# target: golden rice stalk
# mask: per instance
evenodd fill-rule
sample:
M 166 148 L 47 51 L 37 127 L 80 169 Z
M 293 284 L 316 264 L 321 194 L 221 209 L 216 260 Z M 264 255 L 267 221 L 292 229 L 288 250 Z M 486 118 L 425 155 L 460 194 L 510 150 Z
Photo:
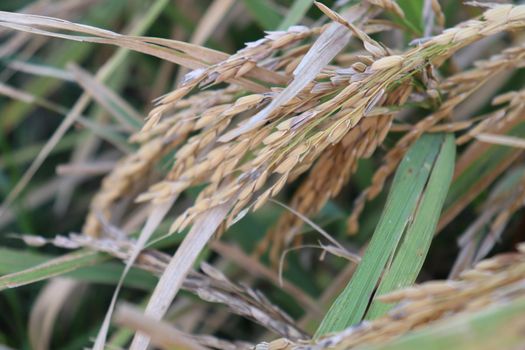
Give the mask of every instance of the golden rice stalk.
M 519 252 L 503 254 L 480 262 L 472 269 L 464 272 L 457 280 L 437 281 L 431 281 L 387 294 L 380 297 L 383 302 L 398 304 L 389 313 L 381 318 L 350 327 L 343 331 L 320 339 L 313 344 L 297 343 L 284 339 L 280 339 L 265 345 L 272 349 L 294 349 L 297 345 L 302 349 L 350 349 L 375 344 L 383 344 L 410 331 L 427 326 L 439 321 L 443 322 L 456 316 L 483 310 L 493 304 L 502 303 L 507 303 L 515 299 L 525 296 L 525 247 L 522 243 L 518 248 Z
M 101 187 L 92 200 L 83 229 L 84 233 L 94 237 L 102 234 L 102 224 L 100 220 L 100 215 L 109 222 L 113 219 L 113 210 L 116 203 L 125 198 L 129 198 L 149 184 L 147 180 L 159 160 L 186 139 L 190 132 L 194 130 L 197 124 L 196 116 L 203 112 L 207 108 L 214 105 L 232 101 L 235 97 L 236 87 L 222 90 L 203 92 L 190 98 L 178 105 L 174 115 L 165 119 L 147 132 L 142 132 L 132 136 L 131 140 L 141 144 L 136 152 L 125 157 L 118 162 L 110 173 L 103 179 Z
M 292 26 L 286 31 L 267 32 L 267 36 L 253 43 L 248 43 L 246 47 L 227 59 L 207 69 L 198 69 L 189 73 L 179 88 L 161 99 L 160 104 L 150 115 L 150 121 L 146 124 L 145 128 L 155 124 L 162 116 L 163 111 L 168 108 L 198 85 L 218 83 L 230 78 L 246 74 L 261 67 L 265 68 L 265 80 L 276 85 L 286 85 L 289 81 L 289 74 L 292 73 L 296 78 L 301 74 L 300 80 L 304 79 L 303 75 L 307 75 L 308 71 L 318 71 L 309 66 L 301 57 L 309 47 L 309 43 L 294 49 L 296 42 L 324 33 L 325 37 L 319 45 L 311 48 L 316 56 L 319 51 L 325 51 L 337 42 L 345 42 L 344 46 L 348 40 L 341 37 L 341 33 L 331 25 L 321 27 L 309 29 L 301 26 Z M 369 6 L 365 4 L 352 7 L 344 12 L 351 18 L 355 18 L 359 25 L 368 19 Z M 281 73 L 272 73 L 286 64 L 285 71 L 287 75 L 284 79 Z M 350 25 L 359 36 L 368 37 L 366 33 L 360 31 L 354 26 Z M 281 56 L 271 57 L 279 50 L 284 50 Z M 288 85 L 286 90 L 293 86 L 295 81 Z M 291 95 L 296 96 L 300 89 Z
M 269 31 L 265 37 L 254 42 L 248 43 L 245 48 L 239 51 L 225 60 L 212 66 L 191 71 L 185 76 L 178 89 L 163 96 L 158 101 L 158 106 L 151 111 L 149 115 L 148 120 L 143 129 L 147 130 L 159 122 L 163 115 L 171 108 L 175 106 L 177 102 L 196 87 L 204 85 L 217 84 L 225 81 L 233 77 L 239 78 L 247 74 L 252 70 L 256 68 L 259 63 L 272 55 L 275 51 L 285 49 L 302 40 L 320 34 L 324 28 L 318 27 L 310 28 L 302 26 L 292 26 L 286 31 Z M 269 82 L 277 85 L 286 83 L 287 78 L 277 73 L 272 73 L 268 70 L 266 75 L 269 79 Z
M 157 161 L 167 150 L 171 149 L 170 145 L 165 143 L 160 139 L 155 139 L 140 147 L 139 151 L 120 160 L 115 166 L 114 170 L 104 178 L 100 189 L 94 197 L 91 203 L 89 212 L 87 216 L 83 229 L 84 233 L 91 236 L 99 236 L 102 232 L 102 224 L 99 217 L 101 214 L 108 222 L 111 218 L 114 204 L 133 190 L 133 185 L 139 181 L 147 177 Z
M 422 134 L 431 130 L 441 121 L 450 117 L 453 110 L 493 77 L 504 71 L 521 67 L 525 64 L 525 46 L 518 46 L 506 49 L 500 54 L 495 55 L 486 60 L 476 62 L 473 69 L 451 76 L 439 85 L 439 89 L 448 97 L 436 112 L 426 117 L 412 127 L 384 157 L 384 164 L 377 169 L 372 179 L 372 184 L 362 192 L 355 202 L 352 214 L 348 220 L 348 229 L 351 234 L 358 231 L 358 220 L 366 202 L 374 198 L 381 192 L 387 179 L 395 170 L 407 150 Z M 464 143 L 493 123 L 493 118 L 487 118 L 486 122 L 480 124 L 458 140 L 459 145 Z M 495 99 L 495 102 L 502 103 L 503 97 Z M 505 113 L 504 109 L 498 113 Z
M 233 159 L 241 153 L 246 151 L 246 143 L 233 147 L 227 144 L 212 149 L 217 137 L 229 124 L 232 118 L 241 113 L 254 108 L 263 103 L 265 99 L 264 95 L 254 94 L 238 98 L 235 102 L 215 105 L 201 113 L 200 118 L 195 119 L 193 131 L 200 130 L 202 131 L 188 140 L 175 155 L 176 162 L 166 176 L 165 180 L 152 186 L 147 192 L 138 197 L 139 202 L 152 200 L 156 203 L 161 203 L 185 190 L 192 185 L 199 183 L 213 172 L 220 174 L 227 169 L 231 171 L 235 163 L 228 163 L 228 159 Z

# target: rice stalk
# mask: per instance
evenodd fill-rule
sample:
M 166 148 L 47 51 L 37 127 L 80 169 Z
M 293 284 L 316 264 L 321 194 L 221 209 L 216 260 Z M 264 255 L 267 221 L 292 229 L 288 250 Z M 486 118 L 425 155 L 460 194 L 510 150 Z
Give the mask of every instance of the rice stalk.
M 101 190 L 95 196 L 91 203 L 91 209 L 86 218 L 83 232 L 89 235 L 98 236 L 102 235 L 100 219 L 100 214 L 111 223 L 114 204 L 126 198 L 132 198 L 132 193 L 139 193 L 150 184 L 144 181 L 155 168 L 162 157 L 180 145 L 197 126 L 197 119 L 193 116 L 205 113 L 209 108 L 219 107 L 233 100 L 236 89 L 224 90 L 206 92 L 189 99 L 188 104 L 179 104 L 178 109 L 170 118 L 166 118 L 154 128 L 145 133 L 136 134 L 131 136 L 131 140 L 140 144 L 139 149 L 133 154 L 120 160 L 111 173 L 103 179 Z

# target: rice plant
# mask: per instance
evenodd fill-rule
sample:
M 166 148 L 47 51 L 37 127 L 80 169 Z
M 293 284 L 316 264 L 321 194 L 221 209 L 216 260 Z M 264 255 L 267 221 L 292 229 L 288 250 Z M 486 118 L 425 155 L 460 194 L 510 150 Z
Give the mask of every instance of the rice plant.
M 333 1 L 293 0 L 130 0 L 24 0 L 0 4 L 1 190 L 0 304 L 4 310 L 0 325 L 0 342 L 7 348 L 42 349 L 229 349 L 244 348 L 267 349 L 516 349 L 525 346 L 525 262 L 523 206 L 525 202 L 525 95 L 523 86 L 525 6 L 518 1 L 391 0 Z

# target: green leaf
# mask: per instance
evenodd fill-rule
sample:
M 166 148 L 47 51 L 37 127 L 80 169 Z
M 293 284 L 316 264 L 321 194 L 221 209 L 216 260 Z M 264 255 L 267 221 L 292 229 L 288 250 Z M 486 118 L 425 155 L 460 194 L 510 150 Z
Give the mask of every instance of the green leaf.
M 316 337 L 331 332 L 339 331 L 351 325 L 358 323 L 363 317 L 372 294 L 387 263 L 395 253 L 405 231 L 415 214 L 423 192 L 436 162 L 440 156 L 446 137 L 442 134 L 428 134 L 420 138 L 408 151 L 396 172 L 390 192 L 384 210 L 364 256 L 349 284 L 334 302 L 323 320 L 316 333 Z
M 397 0 L 397 4 L 401 7 L 405 15 L 405 18 L 396 17 L 394 18 L 395 22 L 403 25 L 412 31 L 417 35 L 421 35 L 424 31 L 423 10 L 424 4 L 424 0 Z
M 105 255 L 92 251 L 82 250 L 77 252 L 69 253 L 58 258 L 54 258 L 45 262 L 24 270 L 0 277 L 0 290 L 17 287 L 43 280 L 70 272 L 82 267 L 92 265 L 102 260 Z
M 286 30 L 290 27 L 298 23 L 304 16 L 308 10 L 311 6 L 314 0 L 295 0 L 295 1 L 288 11 L 285 17 L 280 24 L 277 29 L 280 30 Z
M 107 255 L 85 250 L 72 253 L 57 258 L 44 254 L 21 250 L 5 248 L 0 248 L 0 274 L 7 274 L 0 278 L 0 290 L 17 287 L 40 281 L 60 275 L 65 275 L 72 278 L 86 282 L 112 285 L 116 285 L 122 273 L 124 265 L 117 262 L 105 262 L 111 258 Z M 145 271 L 134 269 L 129 273 L 124 286 L 145 290 L 150 290 L 155 286 L 156 277 Z
M 244 4 L 249 12 L 258 24 L 265 30 L 273 30 L 278 27 L 282 20 L 282 16 L 275 7 L 272 2 L 265 0 L 266 1 L 254 0 L 244 0 Z
M 427 185 L 415 214 L 414 220 L 408 227 L 404 235 L 400 246 L 396 253 L 391 266 L 385 272 L 375 296 L 379 296 L 410 285 L 414 283 L 426 258 L 443 206 L 454 172 L 456 147 L 453 135 L 449 134 L 442 145 L 441 150 L 435 163 Z M 366 319 L 373 319 L 381 316 L 391 309 L 393 305 L 374 300 L 367 314 Z

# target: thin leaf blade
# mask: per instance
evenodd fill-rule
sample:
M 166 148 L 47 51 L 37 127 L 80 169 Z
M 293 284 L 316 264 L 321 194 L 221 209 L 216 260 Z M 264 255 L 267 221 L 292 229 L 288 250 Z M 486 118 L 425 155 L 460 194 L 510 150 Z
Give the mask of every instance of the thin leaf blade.
M 377 300 L 377 296 L 414 284 L 424 262 L 430 246 L 453 175 L 455 162 L 455 145 L 454 138 L 450 133 L 445 139 L 435 163 L 424 193 L 422 195 L 421 200 L 414 217 L 414 221 L 408 226 L 405 234 L 391 266 L 385 273 L 366 317 L 368 319 L 374 319 L 383 315 L 393 306 Z
M 397 171 L 382 215 L 363 258 L 350 282 L 333 304 L 316 332 L 316 337 L 330 332 L 339 331 L 360 321 L 364 315 L 369 301 L 385 266 L 397 247 L 404 232 L 412 217 L 429 177 L 432 165 L 436 160 L 444 138 L 443 135 L 425 135 L 414 144 L 405 156 Z

